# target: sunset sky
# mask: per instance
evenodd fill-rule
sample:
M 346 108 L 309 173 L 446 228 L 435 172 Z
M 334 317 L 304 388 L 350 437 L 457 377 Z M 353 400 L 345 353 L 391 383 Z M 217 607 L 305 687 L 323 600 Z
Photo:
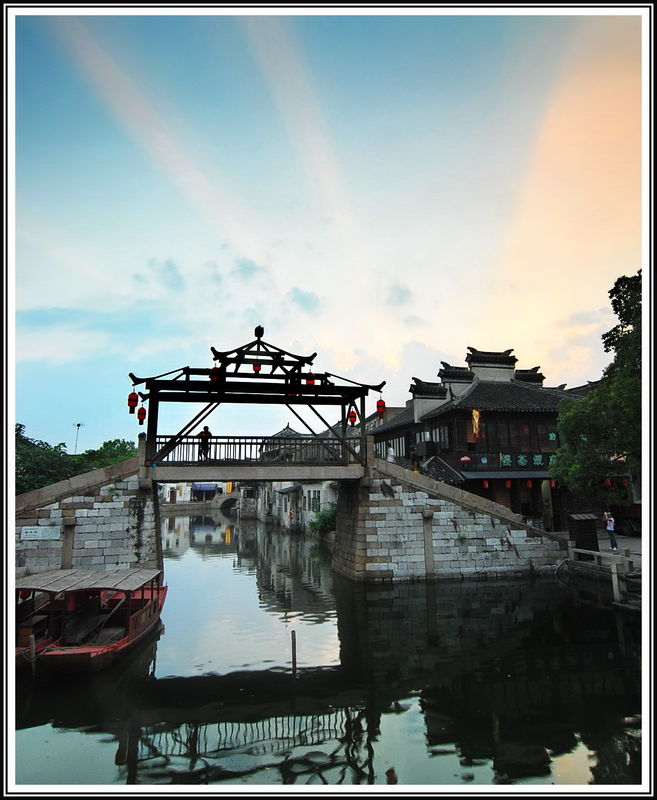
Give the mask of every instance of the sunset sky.
M 298 354 L 318 353 L 315 368 L 372 384 L 387 380 L 383 396 L 389 406 L 405 405 L 412 377 L 435 381 L 442 360 L 463 366 L 468 345 L 487 351 L 513 348 L 520 369 L 540 365 L 549 385 L 578 385 L 598 378 L 609 360 L 599 336 L 615 324 L 607 293 L 617 277 L 647 266 L 642 153 L 642 37 L 647 37 L 645 10 L 600 7 L 586 16 L 564 9 L 487 13 L 465 6 L 455 14 L 429 8 L 406 15 L 371 8 L 364 13 L 325 9 L 238 16 L 218 9 L 143 12 L 78 7 L 72 17 L 54 7 L 19 10 L 15 18 L 15 177 L 10 277 L 15 283 L 15 418 L 31 437 L 74 447 L 76 424 L 81 423 L 78 452 L 115 438 L 134 439 L 142 429 L 127 412 L 128 372 L 154 376 L 182 366 L 212 367 L 210 346 L 226 351 L 251 341 L 256 324 L 265 326 L 264 340 Z M 215 434 L 267 434 L 297 423 L 285 408 L 222 407 L 207 421 Z M 160 432 L 175 433 L 195 412 L 188 408 L 168 408 Z

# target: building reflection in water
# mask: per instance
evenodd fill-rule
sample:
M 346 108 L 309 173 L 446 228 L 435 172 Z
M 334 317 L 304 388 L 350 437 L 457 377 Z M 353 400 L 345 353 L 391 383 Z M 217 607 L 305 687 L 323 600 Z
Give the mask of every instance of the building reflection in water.
M 284 667 L 188 677 L 155 678 L 155 642 L 125 675 L 110 673 L 54 692 L 38 682 L 19 696 L 18 728 L 53 722 L 56 727 L 108 732 L 115 742 L 115 761 L 126 784 L 206 784 L 228 782 L 334 785 L 431 782 L 422 777 L 434 773 L 433 783 L 462 783 L 486 766 L 487 783 L 554 782 L 555 773 L 584 752 L 583 765 L 571 782 L 566 774 L 560 783 L 637 784 L 641 779 L 640 684 L 640 634 L 638 620 L 606 609 L 574 604 L 570 590 L 554 581 L 412 583 L 394 586 L 357 586 L 330 571 L 330 561 L 313 539 L 280 534 L 257 523 L 242 523 L 238 532 L 232 520 L 201 516 L 175 519 L 165 544 L 169 558 L 180 558 L 187 548 L 234 554 L 234 572 L 254 574 L 261 605 L 270 613 L 295 612 L 318 624 L 337 615 L 340 665 L 299 669 L 295 678 Z M 387 742 L 387 732 L 401 717 L 422 719 L 422 737 L 402 752 Z

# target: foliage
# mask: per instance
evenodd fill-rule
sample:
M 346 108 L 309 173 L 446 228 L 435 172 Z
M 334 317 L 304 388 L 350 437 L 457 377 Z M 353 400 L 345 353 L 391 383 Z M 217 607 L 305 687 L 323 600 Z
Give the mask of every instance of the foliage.
M 330 507 L 323 509 L 316 513 L 314 518 L 308 522 L 308 526 L 311 532 L 316 534 L 327 533 L 335 530 L 336 524 L 336 506 L 330 506 Z
M 136 455 L 137 451 L 134 443 L 124 440 L 116 439 L 105 442 L 96 450 L 88 450 L 79 455 L 71 455 L 66 452 L 66 446 L 63 442 L 53 446 L 46 442 L 29 438 L 25 433 L 25 426 L 17 423 L 15 427 L 16 448 L 15 463 L 16 494 L 20 494 L 52 484 L 97 468 L 101 468 Z
M 622 486 L 623 475 L 638 481 L 641 470 L 641 269 L 632 277 L 623 276 L 616 281 L 609 295 L 619 323 L 601 338 L 606 352 L 614 352 L 614 361 L 604 370 L 602 380 L 582 399 L 565 401 L 560 408 L 558 427 L 561 444 L 551 473 L 573 493 L 599 500 L 608 505 L 632 503 L 631 491 Z M 616 484 L 616 488 L 606 488 L 605 479 L 612 479 Z
M 137 450 L 134 444 L 126 440 L 114 439 L 105 442 L 96 450 L 88 450 L 81 454 L 81 472 L 88 471 L 98 468 L 102 468 L 137 455 Z
M 66 451 L 66 446 L 63 442 L 53 446 L 43 441 L 28 438 L 25 434 L 25 426 L 21 424 L 16 424 L 15 429 L 16 493 L 20 494 L 70 477 L 75 474 L 75 469 Z

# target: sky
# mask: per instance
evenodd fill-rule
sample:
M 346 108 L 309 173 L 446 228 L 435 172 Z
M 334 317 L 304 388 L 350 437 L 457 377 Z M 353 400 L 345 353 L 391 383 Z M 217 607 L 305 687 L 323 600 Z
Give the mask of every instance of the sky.
M 313 368 L 369 384 L 387 381 L 382 395 L 388 406 L 404 406 L 413 377 L 434 382 L 442 361 L 464 367 L 467 348 L 515 351 L 518 369 L 540 366 L 548 385 L 576 386 L 598 378 L 610 359 L 599 338 L 616 323 L 607 294 L 617 278 L 647 266 L 645 155 L 645 10 L 613 6 L 584 13 L 563 8 L 508 13 L 458 7 L 457 14 L 434 8 L 400 14 L 386 9 L 258 10 L 123 8 L 14 8 L 15 81 L 9 109 L 13 124 L 9 277 L 13 287 L 14 417 L 32 438 L 65 445 L 80 452 L 115 438 L 132 440 L 145 429 L 127 409 L 129 374 L 155 376 L 183 366 L 212 367 L 211 346 L 223 352 L 253 341 L 255 325 L 263 325 L 265 341 L 301 356 L 318 352 Z M 206 421 L 215 435 L 270 435 L 286 425 L 305 430 L 286 408 L 233 405 L 220 407 Z M 160 433 L 176 433 L 201 407 L 167 404 L 160 411 Z M 373 411 L 380 395 L 371 392 L 366 410 Z

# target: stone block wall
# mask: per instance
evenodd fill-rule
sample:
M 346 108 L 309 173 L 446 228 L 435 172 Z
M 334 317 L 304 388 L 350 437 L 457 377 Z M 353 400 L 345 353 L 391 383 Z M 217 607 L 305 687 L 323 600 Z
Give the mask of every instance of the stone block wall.
M 36 507 L 17 509 L 15 537 L 16 576 L 63 568 L 100 569 L 116 569 L 138 566 L 158 568 L 158 554 L 156 516 L 157 509 L 151 491 L 140 489 L 138 475 L 108 481 L 103 485 L 86 489 L 78 489 L 79 493 Z
M 475 496 L 465 505 L 444 497 L 433 497 L 427 492 L 397 481 L 370 477 L 358 482 L 341 483 L 333 560 L 335 570 L 357 581 L 408 581 L 438 578 L 479 579 L 518 577 L 534 573 L 550 573 L 567 554 L 564 545 L 521 523 L 496 517 L 486 508 L 477 509 Z

